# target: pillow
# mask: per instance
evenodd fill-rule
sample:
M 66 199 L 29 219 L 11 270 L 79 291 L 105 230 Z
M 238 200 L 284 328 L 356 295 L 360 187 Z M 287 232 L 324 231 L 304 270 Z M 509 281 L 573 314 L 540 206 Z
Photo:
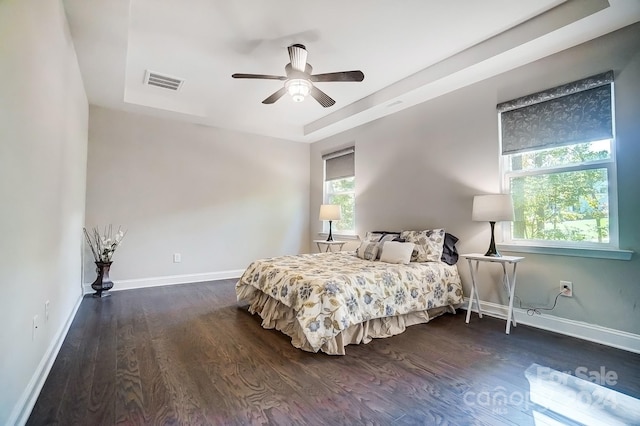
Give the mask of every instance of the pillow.
M 392 241 L 400 236 L 396 233 L 385 233 L 379 240 L 379 242 L 383 242 Z
M 380 234 L 383 236 L 391 234 L 397 237 L 399 237 L 401 233 L 400 231 L 373 231 L 374 234 Z
M 356 252 L 359 258 L 372 261 L 375 260 L 379 250 L 378 243 L 376 242 L 363 241 L 358 248 Z
M 365 236 L 366 237 L 362 240 L 365 241 L 372 241 L 379 242 L 383 241 L 383 238 L 391 236 L 395 237 L 399 237 L 400 236 L 400 232 L 392 231 L 368 231 Z M 392 238 L 387 239 L 390 241 Z
M 412 243 L 391 241 L 383 242 L 382 249 L 382 253 L 379 261 L 390 263 L 399 264 L 406 264 L 410 263 L 412 254 L 416 245 Z
M 387 242 L 394 241 L 399 235 L 399 233 L 389 233 L 387 232 L 382 235 L 378 241 L 379 241 L 379 247 L 377 256 L 377 260 L 380 260 L 384 243 Z
M 382 231 L 368 231 L 365 236 L 362 242 L 374 242 L 379 243 L 376 260 L 379 260 L 382 250 L 381 244 L 387 241 L 391 241 L 400 236 L 400 232 Z
M 459 239 L 453 235 L 445 232 L 445 238 L 443 246 L 443 252 L 441 257 L 441 261 L 450 265 L 453 265 L 457 263 L 459 256 L 455 245 Z
M 363 240 L 361 241 L 366 242 L 379 242 L 380 238 L 384 237 L 384 233 L 380 232 L 367 232 Z
M 445 229 L 433 229 L 435 230 L 413 231 L 402 231 L 401 238 L 404 238 L 407 242 L 411 242 L 415 244 L 415 248 L 410 261 L 421 262 L 437 262 L 441 261 L 445 236 Z

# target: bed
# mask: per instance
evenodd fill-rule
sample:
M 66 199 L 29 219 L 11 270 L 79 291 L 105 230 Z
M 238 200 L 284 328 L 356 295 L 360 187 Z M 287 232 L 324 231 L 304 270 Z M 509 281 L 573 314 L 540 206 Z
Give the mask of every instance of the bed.
M 423 261 L 416 249 L 409 253 L 415 261 L 396 263 L 383 262 L 385 250 L 401 242 L 379 241 L 374 233 L 370 233 L 357 251 L 308 254 L 276 257 L 252 262 L 236 284 L 237 300 L 247 302 L 249 312 L 261 316 L 263 328 L 278 330 L 290 337 L 292 345 L 305 351 L 322 352 L 333 355 L 344 355 L 346 345 L 368 343 L 374 338 L 388 337 L 402 333 L 409 326 L 426 322 L 446 312 L 455 312 L 455 308 L 463 302 L 461 282 L 455 262 L 447 263 L 441 260 L 443 242 L 440 242 L 440 253 L 435 261 Z M 368 259 L 363 246 L 376 243 L 383 255 L 368 252 Z M 389 238 L 391 233 L 386 233 L 380 239 Z

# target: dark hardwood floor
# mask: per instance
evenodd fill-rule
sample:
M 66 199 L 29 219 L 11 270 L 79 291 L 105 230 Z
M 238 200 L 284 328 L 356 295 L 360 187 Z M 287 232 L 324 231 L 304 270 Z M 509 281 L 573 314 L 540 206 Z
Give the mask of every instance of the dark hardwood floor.
M 347 348 L 347 356 L 332 356 L 303 352 L 291 346 L 289 339 L 278 331 L 261 329 L 260 320 L 235 301 L 234 280 L 115 292 L 106 299 L 84 298 L 27 424 L 34 425 L 106 425 L 331 424 L 426 424 L 533 425 L 535 413 L 549 415 L 528 401 L 529 383 L 523 372 L 534 363 L 560 371 L 574 371 L 582 366 L 589 371 L 600 371 L 602 367 L 617 374 L 617 381 L 610 388 L 639 399 L 640 395 L 640 355 L 519 325 L 509 336 L 504 333 L 504 321 L 474 316 L 467 326 L 463 314 L 441 316 L 426 324 L 409 327 L 402 335 Z

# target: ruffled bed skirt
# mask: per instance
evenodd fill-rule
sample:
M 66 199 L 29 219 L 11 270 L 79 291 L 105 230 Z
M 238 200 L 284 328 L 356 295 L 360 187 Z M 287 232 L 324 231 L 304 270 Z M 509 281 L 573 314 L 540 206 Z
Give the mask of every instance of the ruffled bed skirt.
M 384 338 L 403 333 L 408 326 L 417 324 L 426 323 L 431 319 L 448 312 L 455 313 L 454 306 L 446 306 L 395 316 L 369 320 L 359 324 L 352 325 L 324 344 L 319 350 L 331 355 L 345 355 L 345 347 L 350 344 L 368 343 L 374 338 Z M 262 319 L 262 327 L 268 329 L 275 329 L 280 331 L 291 338 L 291 342 L 294 347 L 310 352 L 316 352 L 308 342 L 296 317 L 296 311 L 264 293 L 250 286 L 243 286 L 238 293 L 238 300 L 246 300 L 249 304 L 248 310 L 253 314 L 258 314 Z

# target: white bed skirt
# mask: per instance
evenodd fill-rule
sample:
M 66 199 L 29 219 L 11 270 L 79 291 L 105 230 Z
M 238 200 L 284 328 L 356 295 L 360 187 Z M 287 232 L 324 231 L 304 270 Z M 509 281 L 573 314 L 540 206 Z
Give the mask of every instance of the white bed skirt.
M 320 351 L 332 355 L 345 355 L 345 347 L 350 344 L 368 343 L 374 338 L 385 338 L 403 333 L 408 326 L 425 323 L 434 318 L 447 312 L 455 313 L 454 306 L 443 306 L 427 310 L 389 317 L 373 319 L 359 324 L 352 325 L 321 346 Z M 296 317 L 296 311 L 264 293 L 250 286 L 245 286 L 238 295 L 238 299 L 248 301 L 249 305 L 248 310 L 253 314 L 257 314 L 263 319 L 262 327 L 268 329 L 275 329 L 280 331 L 291 338 L 291 342 L 294 347 L 310 352 L 315 352 L 307 340 Z

